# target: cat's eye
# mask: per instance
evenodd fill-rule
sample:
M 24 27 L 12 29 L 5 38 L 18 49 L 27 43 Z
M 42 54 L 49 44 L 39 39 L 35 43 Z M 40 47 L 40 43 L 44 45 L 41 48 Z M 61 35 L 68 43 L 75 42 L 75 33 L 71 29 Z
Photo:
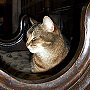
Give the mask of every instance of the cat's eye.
M 36 40 L 36 37 L 35 37 L 31 40 L 34 41 Z

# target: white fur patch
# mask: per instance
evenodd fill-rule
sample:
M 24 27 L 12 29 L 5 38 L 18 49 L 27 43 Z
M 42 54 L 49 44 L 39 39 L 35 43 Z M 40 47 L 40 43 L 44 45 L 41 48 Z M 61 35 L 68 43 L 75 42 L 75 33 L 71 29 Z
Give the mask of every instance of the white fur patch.
M 35 53 L 41 57 L 44 61 L 44 63 L 46 59 L 46 63 L 48 63 L 47 58 L 49 61 L 50 62 L 49 58 L 50 60 L 52 57 L 51 53 L 43 47 L 41 45 L 38 47 L 30 47 L 30 45 L 27 47 L 31 53 Z
M 37 53 L 38 51 L 39 50 L 35 47 L 31 47 L 30 45 L 27 47 L 31 53 Z
M 37 46 L 30 46 L 30 45 L 27 47 L 31 53 L 38 53 L 42 52 L 43 48 L 41 45 L 42 44 L 37 44 Z

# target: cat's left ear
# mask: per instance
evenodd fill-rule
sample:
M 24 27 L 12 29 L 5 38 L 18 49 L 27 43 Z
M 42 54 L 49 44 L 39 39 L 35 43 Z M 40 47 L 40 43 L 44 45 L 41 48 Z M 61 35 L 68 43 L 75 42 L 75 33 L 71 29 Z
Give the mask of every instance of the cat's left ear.
M 48 29 L 48 32 L 53 32 L 54 30 L 54 24 L 52 20 L 51 21 L 50 17 L 46 16 L 44 16 L 43 20 L 43 24 L 45 27 L 47 31 Z
M 32 25 L 39 23 L 35 20 L 31 18 L 30 17 L 30 21 Z

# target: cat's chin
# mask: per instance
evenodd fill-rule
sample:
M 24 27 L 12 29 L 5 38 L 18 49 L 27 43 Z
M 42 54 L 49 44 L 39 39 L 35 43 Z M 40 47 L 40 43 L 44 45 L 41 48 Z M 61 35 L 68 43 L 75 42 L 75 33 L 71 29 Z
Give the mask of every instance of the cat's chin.
M 28 50 L 32 53 L 37 53 L 35 50 L 30 49 Z
M 28 50 L 32 53 L 37 53 L 33 50 Z
M 36 49 L 35 48 L 31 48 L 30 46 L 27 47 L 31 53 L 37 53 Z

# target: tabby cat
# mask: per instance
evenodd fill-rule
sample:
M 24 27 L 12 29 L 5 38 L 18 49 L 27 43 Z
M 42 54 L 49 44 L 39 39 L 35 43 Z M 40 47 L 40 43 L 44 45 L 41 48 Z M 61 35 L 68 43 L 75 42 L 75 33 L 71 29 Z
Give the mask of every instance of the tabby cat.
M 30 19 L 30 20 L 33 25 L 27 32 L 27 40 L 26 45 L 30 52 L 33 53 L 31 64 L 31 72 L 35 73 L 48 71 L 50 69 L 54 67 L 60 63 L 66 56 L 69 50 L 68 49 L 67 44 L 66 46 L 65 41 L 60 31 L 60 30 L 54 23 L 51 19 L 50 17 L 46 16 L 44 16 L 43 21 L 40 25 L 40 23 L 37 23 L 37 21 L 33 20 Z

